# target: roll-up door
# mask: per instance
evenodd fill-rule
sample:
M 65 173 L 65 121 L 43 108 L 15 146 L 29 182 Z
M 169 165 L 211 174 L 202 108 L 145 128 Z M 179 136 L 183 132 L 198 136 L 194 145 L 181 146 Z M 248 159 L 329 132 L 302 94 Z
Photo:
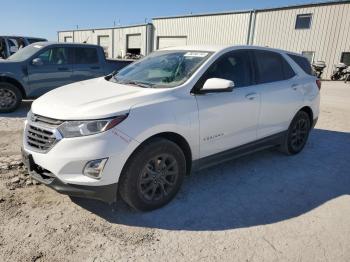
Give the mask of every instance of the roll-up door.
M 187 37 L 158 37 L 158 49 L 163 49 L 163 48 L 179 46 L 183 46 L 187 44 Z

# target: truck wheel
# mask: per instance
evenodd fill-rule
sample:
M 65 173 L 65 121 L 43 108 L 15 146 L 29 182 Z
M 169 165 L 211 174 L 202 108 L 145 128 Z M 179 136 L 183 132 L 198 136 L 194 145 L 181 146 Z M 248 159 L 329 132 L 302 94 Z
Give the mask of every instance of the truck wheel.
M 185 157 L 181 149 L 174 142 L 161 138 L 154 138 L 144 144 L 131 156 L 126 165 L 119 181 L 119 191 L 122 198 L 129 206 L 141 211 L 148 211 L 156 209 L 168 203 L 177 193 L 181 185 L 186 172 L 186 162 Z
M 311 127 L 311 121 L 309 116 L 306 112 L 302 111 L 299 111 L 295 116 L 292 121 L 287 132 L 287 134 L 283 143 L 281 146 L 280 150 L 285 153 L 289 155 L 293 155 L 298 153 L 301 152 L 305 145 L 306 144 Z
M 17 87 L 9 83 L 0 83 L 0 113 L 7 113 L 15 111 L 19 106 L 22 100 L 22 95 L 20 91 Z

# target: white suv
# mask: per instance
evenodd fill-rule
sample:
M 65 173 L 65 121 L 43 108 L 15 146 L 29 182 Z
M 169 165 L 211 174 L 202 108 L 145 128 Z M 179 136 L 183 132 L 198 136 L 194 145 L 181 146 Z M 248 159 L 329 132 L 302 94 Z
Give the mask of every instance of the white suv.
M 134 208 L 140 210 L 150 210 L 161 207 L 170 201 L 178 191 L 185 175 L 202 168 L 260 149 L 278 147 L 288 154 L 296 154 L 302 150 L 307 140 L 309 132 L 316 122 L 319 114 L 319 96 L 320 82 L 312 75 L 310 65 L 306 59 L 300 55 L 280 50 L 250 46 L 212 47 L 191 46 L 182 48 L 170 48 L 158 51 L 126 67 L 116 74 L 68 85 L 49 92 L 35 101 L 26 121 L 23 143 L 23 159 L 31 174 L 35 179 L 64 194 L 100 199 L 110 203 L 115 202 L 118 192 L 124 201 Z

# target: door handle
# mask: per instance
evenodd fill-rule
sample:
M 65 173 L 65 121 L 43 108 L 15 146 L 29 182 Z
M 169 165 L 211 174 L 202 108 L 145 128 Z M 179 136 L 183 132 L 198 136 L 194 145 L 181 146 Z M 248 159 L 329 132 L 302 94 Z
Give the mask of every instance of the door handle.
M 257 97 L 257 93 L 250 93 L 245 96 L 248 100 L 253 100 Z
M 66 67 L 58 67 L 58 70 L 61 71 L 67 71 L 70 70 Z
M 298 84 L 293 84 L 292 83 L 291 88 L 296 91 L 297 89 L 298 91 Z
M 89 68 L 94 69 L 100 69 L 100 67 L 98 66 L 92 66 Z

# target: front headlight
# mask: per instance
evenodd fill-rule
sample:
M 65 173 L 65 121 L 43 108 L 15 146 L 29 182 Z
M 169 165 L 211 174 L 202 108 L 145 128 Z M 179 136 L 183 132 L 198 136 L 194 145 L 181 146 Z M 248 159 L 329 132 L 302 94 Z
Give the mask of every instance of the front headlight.
M 112 128 L 120 123 L 125 119 L 127 118 L 127 115 L 121 115 L 116 117 L 107 119 L 96 120 L 78 121 L 66 121 L 59 126 L 58 129 L 62 136 L 66 138 L 85 136 L 91 135 L 106 131 Z

